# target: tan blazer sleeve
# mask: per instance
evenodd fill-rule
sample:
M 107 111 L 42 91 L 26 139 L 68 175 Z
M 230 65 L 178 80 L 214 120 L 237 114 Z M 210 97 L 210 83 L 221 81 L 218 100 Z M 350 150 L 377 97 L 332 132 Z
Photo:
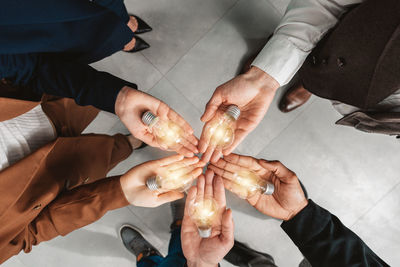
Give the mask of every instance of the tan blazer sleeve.
M 59 235 L 63 236 L 77 229 L 87 225 L 99 219 L 108 211 L 123 207 L 129 204 L 125 197 L 120 184 L 120 177 L 106 178 L 91 184 L 80 186 L 72 190 L 61 194 L 42 211 L 36 219 L 29 224 L 25 242 L 26 246 L 24 249 L 28 253 L 31 249 L 32 245 L 36 245 L 43 241 L 49 240 Z

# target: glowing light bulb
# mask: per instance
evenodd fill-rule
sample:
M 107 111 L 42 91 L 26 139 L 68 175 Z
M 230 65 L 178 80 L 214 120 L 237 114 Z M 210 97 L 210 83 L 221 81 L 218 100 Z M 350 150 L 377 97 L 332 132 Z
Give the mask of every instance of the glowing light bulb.
M 168 120 L 163 120 L 159 117 L 156 116 L 149 111 L 148 111 L 143 114 L 142 119 L 143 123 L 149 126 L 151 132 L 154 136 L 158 144 L 165 149 L 169 150 L 173 150 L 177 149 L 181 146 L 180 144 L 185 134 L 184 130 L 177 124 L 172 121 Z
M 196 202 L 192 205 L 191 209 L 190 216 L 197 226 L 200 237 L 207 238 L 211 236 L 212 228 L 218 216 L 218 205 L 213 198 L 206 198 Z
M 194 169 L 196 167 L 190 166 L 181 165 L 180 167 L 176 168 L 166 168 L 159 174 L 155 177 L 149 178 L 146 182 L 147 187 L 151 190 L 156 190 L 161 192 L 170 191 L 176 191 L 183 192 L 187 190 L 192 184 L 194 179 L 190 174 Z
M 252 197 L 258 193 L 269 195 L 272 195 L 274 191 L 274 185 L 270 183 L 263 179 L 253 171 L 243 169 L 233 174 L 233 182 L 236 186 L 234 191 L 240 198 L 247 199 Z
M 208 131 L 211 137 L 210 140 L 210 144 L 223 149 L 230 146 L 234 140 L 234 133 L 236 126 L 236 122 L 240 115 L 240 109 L 234 105 L 230 105 L 225 113 L 217 116 L 214 122 L 210 124 Z

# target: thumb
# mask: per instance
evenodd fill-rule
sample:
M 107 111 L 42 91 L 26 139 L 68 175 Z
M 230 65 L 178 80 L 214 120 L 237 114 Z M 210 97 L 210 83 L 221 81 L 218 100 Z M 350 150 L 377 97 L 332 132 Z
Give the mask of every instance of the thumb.
M 233 246 L 234 240 L 234 225 L 232 215 L 232 211 L 233 210 L 229 209 L 225 211 L 222 217 L 222 226 L 220 239 L 224 244 L 228 244 L 232 246 Z
M 180 199 L 184 197 L 184 194 L 180 192 L 170 191 L 172 192 L 168 192 L 158 195 L 157 203 L 160 205 L 170 202 Z
M 201 118 L 201 121 L 206 122 L 213 118 L 220 105 L 222 104 L 222 99 L 219 93 L 218 94 L 216 90 L 213 95 L 212 97 L 207 104 L 206 107 L 205 111 Z

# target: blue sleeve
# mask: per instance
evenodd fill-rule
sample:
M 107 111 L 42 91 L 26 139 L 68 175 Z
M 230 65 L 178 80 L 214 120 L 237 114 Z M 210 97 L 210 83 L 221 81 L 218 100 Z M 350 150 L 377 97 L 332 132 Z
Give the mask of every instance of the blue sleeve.
M 312 266 L 330 266 L 334 267 L 341 266 L 389 266 L 381 259 L 353 232 L 341 223 L 338 218 L 326 210 L 316 204 L 310 199 L 309 204 L 300 212 L 290 220 L 282 223 L 281 226 Z
M 124 86 L 129 86 L 135 89 L 138 87 L 134 84 L 126 81 L 105 72 L 98 71 L 86 64 L 77 62 L 72 60 L 68 60 L 65 56 L 61 57 L 56 54 L 48 54 L 42 53 L 39 54 L 0 55 L 0 78 L 5 78 L 10 81 L 15 85 L 23 85 L 28 87 L 35 92 L 39 94 L 47 94 L 75 99 L 76 103 L 80 105 L 92 105 L 102 110 L 114 113 L 114 107 L 117 95 Z

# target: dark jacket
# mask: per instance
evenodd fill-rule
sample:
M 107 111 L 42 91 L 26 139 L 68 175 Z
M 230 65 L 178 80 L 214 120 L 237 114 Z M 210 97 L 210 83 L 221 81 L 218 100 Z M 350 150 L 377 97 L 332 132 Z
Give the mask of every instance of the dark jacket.
M 363 109 L 369 109 L 400 88 L 400 0 L 367 0 L 350 11 L 342 18 L 336 27 L 321 40 L 309 56 L 300 70 L 300 75 L 306 89 L 321 97 L 342 102 Z
M 342 224 L 338 218 L 326 210 L 317 205 L 310 199 L 309 204 L 291 220 L 282 223 L 281 226 L 312 266 L 318 267 L 320 266 L 325 267 L 372 266 L 376 267 L 383 266 L 390 266 L 381 259 L 354 233 Z
M 45 93 L 58 96 L 74 98 L 79 105 L 92 105 L 105 111 L 114 112 L 115 99 L 120 89 L 126 85 L 136 89 L 136 85 L 120 79 L 110 74 L 98 71 L 87 65 L 108 56 L 120 50 L 135 36 L 126 24 L 129 17 L 122 1 L 112 1 L 119 5 L 106 6 L 111 1 L 67 0 L 54 1 L 48 0 L 40 0 L 36 1 L 22 0 L 12 1 L 0 0 L 2 7 L 0 11 L 0 79 L 5 79 L 14 86 L 21 86 L 29 88 L 39 95 Z M 3 89 L 0 96 L 10 97 Z

